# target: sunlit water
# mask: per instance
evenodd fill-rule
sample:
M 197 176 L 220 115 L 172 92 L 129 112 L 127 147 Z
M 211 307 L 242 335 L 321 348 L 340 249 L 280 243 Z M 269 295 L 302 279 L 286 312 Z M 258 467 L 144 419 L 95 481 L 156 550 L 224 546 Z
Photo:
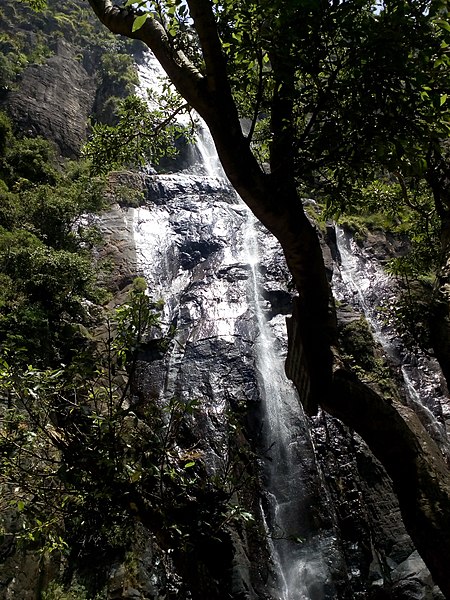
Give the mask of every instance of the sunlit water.
M 403 380 L 408 403 L 414 410 L 446 456 L 450 458 L 450 447 L 444 419 L 448 414 L 448 400 L 445 383 L 437 361 L 421 352 L 412 353 L 403 346 L 389 318 L 389 311 L 395 302 L 398 292 L 395 280 L 386 274 L 377 260 L 357 244 L 351 235 L 338 226 L 336 230 L 337 243 L 340 259 L 339 273 L 334 278 L 335 294 L 338 300 L 347 302 L 362 312 L 370 325 L 376 341 L 382 346 L 393 367 L 397 369 Z
M 325 546 L 331 554 L 337 537 L 308 530 L 308 511 L 303 470 L 305 463 L 318 477 L 312 445 L 302 409 L 295 390 L 284 374 L 285 349 L 277 336 L 284 328 L 282 315 L 268 317 L 268 302 L 263 297 L 262 290 L 260 226 L 244 203 L 238 198 L 226 180 L 210 136 L 204 127 L 199 127 L 195 149 L 191 153 L 193 164 L 185 171 L 154 176 L 155 188 L 161 187 L 161 199 L 150 206 L 131 210 L 134 227 L 134 241 L 138 271 L 145 275 L 153 296 L 163 298 L 165 302 L 163 321 L 164 327 L 177 326 L 177 333 L 169 361 L 169 371 L 164 385 L 166 393 L 176 393 L 177 371 L 188 349 L 213 339 L 239 345 L 247 335 L 251 338 L 256 372 L 257 391 L 262 409 L 262 444 L 261 469 L 265 489 L 261 503 L 261 517 L 267 532 L 272 564 L 268 589 L 273 600 L 322 600 L 325 582 L 332 591 L 330 572 L 320 549 Z M 149 54 L 139 69 L 141 88 L 158 85 L 162 71 Z M 209 392 L 216 396 L 216 404 L 210 408 L 211 423 L 217 418 L 226 419 L 220 383 Z M 192 260 L 192 244 L 197 244 L 201 255 L 193 268 L 182 261 Z M 176 197 L 176 208 L 172 209 L 164 198 Z M 188 238 L 190 257 L 184 258 L 183 248 Z M 210 244 L 215 252 L 205 251 L 205 244 Z

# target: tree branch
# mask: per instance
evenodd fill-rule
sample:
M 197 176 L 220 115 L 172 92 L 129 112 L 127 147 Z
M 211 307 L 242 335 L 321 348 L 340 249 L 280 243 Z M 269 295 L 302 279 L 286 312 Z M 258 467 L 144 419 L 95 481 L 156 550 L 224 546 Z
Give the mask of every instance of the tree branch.
M 151 50 L 179 92 L 187 101 L 190 105 L 200 112 L 202 108 L 210 100 L 206 97 L 204 85 L 204 78 L 192 62 L 179 50 L 174 50 L 163 27 L 156 19 L 149 15 L 143 26 L 134 32 L 133 27 L 136 15 L 133 11 L 113 5 L 112 0 L 88 0 L 90 5 L 101 22 L 113 33 L 123 35 L 133 39 L 138 39 L 144 42 Z
M 411 199 L 403 176 L 398 170 L 392 173 L 396 178 L 399 183 L 402 195 L 403 200 L 406 205 L 414 211 L 422 215 L 425 219 L 429 219 L 434 211 L 429 211 L 425 210 L 417 204 L 415 204 Z
M 187 0 L 191 16 L 201 44 L 206 70 L 208 90 L 214 93 L 224 93 L 231 96 L 231 90 L 229 85 L 226 66 L 226 62 L 218 32 L 217 25 L 210 0 Z

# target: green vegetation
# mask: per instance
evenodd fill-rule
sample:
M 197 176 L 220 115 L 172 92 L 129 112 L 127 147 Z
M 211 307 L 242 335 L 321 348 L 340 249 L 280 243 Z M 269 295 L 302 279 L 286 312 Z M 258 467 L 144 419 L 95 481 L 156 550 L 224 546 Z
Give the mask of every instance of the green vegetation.
M 410 252 L 390 265 L 391 272 L 401 279 L 406 288 L 412 280 L 437 275 L 444 262 L 439 231 L 447 213 L 446 168 L 447 161 L 445 140 L 449 133 L 448 75 L 450 32 L 446 19 L 447 7 L 445 2 L 413 6 L 401 0 L 390 0 L 381 7 L 372 2 L 331 4 L 324 2 L 307 3 L 247 2 L 232 0 L 214 2 L 211 16 L 226 64 L 225 70 L 215 54 L 203 55 L 194 41 L 198 35 L 211 42 L 215 34 L 192 29 L 187 7 L 170 1 L 154 3 L 151 8 L 158 16 L 173 52 L 181 49 L 204 76 L 209 71 L 225 77 L 231 90 L 230 104 L 250 123 L 247 139 L 254 156 L 260 164 L 270 163 L 274 179 L 286 171 L 293 175 L 300 196 L 316 198 L 325 208 L 321 218 L 333 216 L 363 239 L 370 229 L 379 228 L 410 237 Z M 98 158 L 97 169 L 116 168 L 121 165 L 140 164 L 152 156 L 157 160 L 161 152 L 153 137 L 168 114 L 151 120 L 145 107 L 135 104 L 132 108 L 122 105 L 118 129 L 96 129 L 87 153 Z M 152 18 L 148 3 L 128 1 L 125 6 L 144 11 L 135 21 L 129 34 L 138 36 Z M 402 296 L 401 302 L 408 301 L 409 293 Z M 205 69 L 206 58 L 213 62 Z
M 78 51 L 77 58 L 82 62 L 88 72 L 98 70 L 98 92 L 94 120 L 112 124 L 115 120 L 119 100 L 134 92 L 134 87 L 137 83 L 137 75 L 134 68 L 131 53 L 138 50 L 139 44 L 119 39 L 106 31 L 94 20 L 82 1 L 76 0 L 65 2 L 52 1 L 11 2 L 4 2 L 0 11 L 0 97 L 6 96 L 7 92 L 16 86 L 17 80 L 23 70 L 32 65 L 42 64 L 56 52 L 58 40 L 70 40 L 71 48 Z
M 1 371 L 1 390 L 8 398 L 8 407 L 2 411 L 2 478 L 4 502 L 16 504 L 24 524 L 24 538 L 42 550 L 71 552 L 74 560 L 88 560 L 93 552 L 99 557 L 111 547 L 124 545 L 131 518 L 126 519 L 127 497 L 121 498 L 127 483 L 134 480 L 134 475 L 142 456 L 137 448 L 138 455 L 128 462 L 127 457 L 134 452 L 138 431 L 131 416 L 129 379 L 126 373 L 132 374 L 136 360 L 138 345 L 147 328 L 157 323 L 157 312 L 138 281 L 130 292 L 130 303 L 119 308 L 114 315 L 105 314 L 103 323 L 100 318 L 96 330 L 79 329 L 85 342 L 68 365 L 53 369 L 38 369 L 3 360 Z M 38 471 L 43 479 L 35 478 Z
M 150 329 L 158 326 L 158 312 L 161 307 L 147 297 L 145 280 L 137 279 L 130 288 L 126 302 L 112 312 L 106 310 L 96 329 L 82 331 L 87 344 L 73 356 L 71 364 L 54 369 L 40 369 L 2 360 L 0 366 L 0 390 L 4 400 L 0 421 L 0 482 L 2 490 L 2 512 L 12 507 L 17 510 L 23 544 L 45 553 L 58 552 L 67 557 L 70 568 L 83 576 L 91 594 L 97 593 L 105 583 L 105 565 L 114 559 L 123 558 L 133 536 L 136 518 L 155 534 L 163 548 L 171 550 L 173 558 L 186 564 L 195 547 L 195 565 L 205 548 L 223 544 L 227 537 L 227 525 L 233 521 L 247 522 L 252 516 L 234 505 L 235 495 L 248 476 L 242 463 L 242 450 L 224 466 L 224 471 L 210 478 L 204 468 L 199 442 L 186 425 L 198 408 L 197 401 L 156 400 L 134 389 L 133 379 L 140 349 Z M 57 587 L 47 593 L 50 599 L 59 591 Z M 167 340 L 160 340 L 162 352 L 166 348 Z
M 132 58 L 130 54 L 107 51 L 101 55 L 99 70 L 100 78 L 97 95 L 95 115 L 95 120 L 111 125 L 115 124 L 120 117 L 119 114 L 120 100 L 134 94 L 135 89 L 139 82 Z
M 341 325 L 339 332 L 342 351 L 342 358 L 351 369 L 364 381 L 373 385 L 381 391 L 385 397 L 397 397 L 398 395 L 391 370 L 384 360 L 382 350 L 376 343 L 374 339 L 369 325 L 363 316 L 360 318 Z
M 344 326 L 341 331 L 342 341 L 342 346 L 344 353 L 349 361 L 352 362 L 352 366 L 356 366 L 360 367 L 364 370 L 369 372 L 374 370 L 376 366 L 376 362 L 375 343 L 370 329 L 366 320 L 362 316 L 360 319 L 352 321 Z
M 379 230 L 397 235 L 403 240 L 404 248 L 402 255 L 387 261 L 385 268 L 388 273 L 397 279 L 400 291 L 397 300 L 386 313 L 386 318 L 393 323 L 406 346 L 413 350 L 421 349 L 429 352 L 432 346 L 428 333 L 429 325 L 428 320 L 433 314 L 435 303 L 440 301 L 439 276 L 445 263 L 445 254 L 442 249 L 441 242 L 442 226 L 431 189 L 423 179 L 409 179 L 407 188 L 406 183 L 401 177 L 390 178 L 386 175 L 382 178 L 377 178 L 368 185 L 359 189 L 358 195 L 353 198 L 352 204 L 342 211 L 322 205 L 322 215 L 335 217 L 339 224 L 349 229 L 357 240 L 364 241 L 371 231 Z
M 53 53 L 47 44 L 44 34 L 38 31 L 30 44 L 30 36 L 26 31 L 14 32 L 4 30 L 0 32 L 0 97 L 7 91 L 12 88 L 19 74 L 28 66 L 34 64 L 41 64 Z M 0 15 L 5 18 L 5 9 L 0 9 Z
M 0 159 L 0 275 L 2 286 L 0 294 L 0 347 L 3 352 L 15 354 L 16 359 L 43 365 L 69 360 L 73 348 L 67 342 L 80 325 L 88 323 L 91 318 L 86 302 L 98 303 L 106 295 L 96 284 L 97 268 L 91 259 L 91 251 L 98 238 L 94 228 L 84 224 L 82 215 L 100 210 L 104 204 L 102 194 L 103 182 L 92 178 L 83 164 L 69 164 L 63 172 L 58 165 L 52 146 L 43 139 L 14 138 L 7 117 L 1 112 L 0 117 L 4 151 Z
M 395 326 L 397 333 L 407 348 L 413 351 L 422 350 L 429 353 L 433 346 L 429 333 L 429 319 L 433 317 L 440 295 L 438 278 L 446 259 L 441 247 L 441 224 L 431 192 L 424 181 L 409 183 L 415 187 L 407 191 L 396 181 L 386 177 L 376 179 L 368 185 L 359 189 L 358 198 L 354 197 L 352 206 L 341 211 L 326 205 L 325 201 L 306 206 L 307 213 L 323 230 L 327 219 L 335 218 L 338 224 L 351 231 L 355 239 L 362 243 L 367 240 L 370 232 L 381 231 L 399 236 L 403 241 L 403 255 L 386 261 L 385 270 L 396 279 L 399 286 L 399 295 L 390 307 L 385 307 L 385 319 Z M 342 341 L 344 353 L 347 353 L 346 343 Z
M 148 112 L 144 102 L 130 95 L 137 81 L 131 56 L 123 52 L 133 44 L 118 40 L 95 24 L 81 2 L 50 2 L 45 9 L 40 1 L 28 3 L 41 11 L 34 14 L 24 4 L 8 2 L 2 7 L 0 85 L 5 96 L 25 67 L 45 61 L 53 53 L 57 36 L 68 39 L 79 48 L 78 59 L 99 77 L 93 128 L 111 145 L 124 133 L 123 121 L 157 128 L 151 140 L 139 134 L 119 161 L 111 162 L 112 151 L 88 146 L 87 161 L 62 163 L 47 140 L 20 136 L 4 112 L 0 113 L 0 475 L 2 534 L 11 535 L 10 518 L 18 547 L 59 562 L 66 578 L 41 591 L 43 600 L 99 600 L 103 594 L 108 565 L 125 557 L 135 534 L 136 522 L 140 520 L 191 579 L 218 553 L 210 550 L 228 548 L 230 523 L 248 523 L 253 516 L 237 506 L 237 493 L 248 479 L 242 451 L 233 440 L 241 433 L 236 422 L 230 430 L 230 445 L 236 445 L 213 478 L 206 470 L 199 441 L 187 427 L 198 409 L 197 400 L 149 399 L 137 389 L 134 374 L 142 344 L 156 344 L 161 354 L 166 351 L 171 339 L 152 340 L 150 331 L 158 328 L 159 304 L 149 299 L 144 281 L 137 279 L 129 290 L 125 303 L 113 310 L 104 306 L 110 295 L 97 282 L 106 279 L 92 252 L 102 242 L 88 215 L 104 209 L 103 179 L 92 176 L 92 162 L 99 171 L 169 155 L 175 137 L 190 135 L 179 127 L 166 127 L 172 115 L 185 109 L 176 96 L 168 94 L 159 111 Z M 127 202 L 136 203 L 138 193 L 128 191 Z M 30 38 L 30 29 L 40 33 Z
M 79 584 L 72 584 L 66 589 L 61 585 L 54 582 L 51 582 L 48 588 L 42 594 L 42 600 L 106 600 L 106 596 L 100 593 L 96 594 L 94 598 L 89 594 L 85 587 Z
M 179 95 L 168 93 L 154 98 L 159 108 L 151 110 L 146 102 L 137 96 L 130 96 L 119 102 L 117 110 L 117 125 L 107 125 L 99 122 L 93 126 L 92 136 L 84 148 L 84 156 L 90 160 L 94 173 L 106 173 L 117 168 L 143 166 L 150 163 L 157 165 L 162 158 L 173 158 L 177 153 L 175 141 L 182 138 L 186 141 L 191 141 L 192 133 L 187 127 L 176 122 L 175 115 L 187 110 L 186 104 L 180 101 Z

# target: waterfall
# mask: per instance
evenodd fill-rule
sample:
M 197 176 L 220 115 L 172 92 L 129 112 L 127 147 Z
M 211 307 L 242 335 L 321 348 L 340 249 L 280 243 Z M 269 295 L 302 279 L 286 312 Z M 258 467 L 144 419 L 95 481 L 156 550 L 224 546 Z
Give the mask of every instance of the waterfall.
M 267 532 L 274 570 L 274 581 L 270 587 L 274 600 L 306 600 L 325 597 L 322 588 L 329 575 L 328 570 L 318 547 L 312 548 L 312 542 L 306 543 L 308 532 L 304 521 L 307 510 L 303 479 L 302 466 L 307 455 L 311 458 L 312 448 L 305 449 L 305 445 L 310 441 L 301 404 L 294 388 L 284 374 L 285 353 L 274 330 L 281 334 L 281 323 L 270 323 L 267 315 L 270 311 L 269 303 L 262 295 L 260 243 L 258 239 L 258 225 L 255 217 L 234 191 L 229 189 L 244 217 L 242 243 L 238 259 L 248 270 L 247 301 L 252 323 L 254 341 L 253 350 L 257 374 L 257 385 L 262 407 L 262 428 L 264 451 L 263 469 L 266 479 L 265 497 L 261 504 L 262 519 Z M 203 128 L 199 131 L 197 146 L 205 172 L 214 180 L 225 176 L 208 132 Z
M 168 358 L 167 373 L 156 394 L 200 397 L 203 402 L 205 437 L 205 461 L 210 469 L 219 469 L 226 446 L 225 434 L 226 404 L 236 393 L 238 403 L 246 399 L 249 405 L 260 405 L 261 425 L 261 476 L 264 487 L 260 516 L 267 531 L 272 563 L 267 584 L 272 600 L 316 600 L 335 597 L 330 568 L 330 554 L 340 564 L 336 531 L 328 526 L 321 532 L 310 512 L 332 513 L 320 476 L 308 427 L 296 392 L 284 374 L 284 359 L 286 354 L 285 313 L 276 309 L 276 298 L 290 298 L 285 283 L 276 280 L 286 268 L 276 241 L 258 224 L 249 210 L 226 181 L 211 139 L 205 128 L 200 128 L 190 168 L 174 173 L 149 176 L 149 193 L 153 203 L 130 210 L 134 224 L 133 242 L 136 254 L 136 270 L 146 277 L 152 296 L 162 298 L 165 303 L 163 321 L 165 328 L 176 325 L 176 336 Z M 146 86 L 161 75 L 150 54 L 145 63 L 140 68 L 142 86 Z M 149 379 L 156 374 L 148 367 L 149 373 L 144 375 L 151 390 L 157 385 Z M 227 363 L 226 377 L 222 375 L 221 361 Z M 271 261 L 264 268 L 266 276 L 262 279 L 263 261 Z M 230 377 L 236 389 L 231 389 Z M 281 280 L 288 281 L 287 273 Z
M 252 527 L 239 522 L 233 525 L 234 560 L 226 596 L 256 600 L 365 600 L 373 587 L 391 586 L 387 568 L 402 570 L 399 585 L 418 569 L 403 562 L 411 550 L 389 482 L 385 481 L 365 449 L 339 422 L 322 414 L 311 420 L 304 415 L 296 392 L 283 374 L 287 347 L 285 319 L 291 308 L 290 275 L 278 242 L 255 218 L 226 181 L 209 134 L 200 128 L 196 145 L 182 149 L 182 160 L 166 165 L 166 173 L 157 173 L 151 168 L 139 175 L 115 174 L 118 185 L 140 184 L 144 199 L 138 208 L 114 206 L 99 222 L 105 239 L 105 254 L 115 266 L 114 279 L 120 291 L 136 275 L 145 276 L 151 297 L 165 301 L 158 335 L 165 339 L 165 352 L 155 350 L 151 340 L 140 361 L 134 384 L 138 395 L 163 407 L 165 402 L 199 400 L 200 411 L 189 419 L 188 428 L 208 479 L 226 473 L 233 452 L 252 449 L 251 476 L 257 471 L 257 482 L 231 500 L 256 518 Z M 341 274 L 334 277 L 338 297 L 360 308 L 392 349 L 407 377 L 417 358 L 398 359 L 398 345 L 377 314 L 379 288 L 373 289 L 373 279 L 383 283 L 387 279 L 366 256 L 360 257 L 350 238 L 341 233 Z M 148 52 L 139 67 L 142 98 L 148 86 L 158 90 L 163 74 L 155 58 Z M 244 427 L 233 439 L 231 414 Z M 409 392 L 416 402 L 423 392 Z M 161 594 L 167 588 L 161 579 Z M 436 384 L 432 377 L 427 386 Z
M 247 208 L 245 248 L 251 275 L 249 282 L 249 303 L 252 308 L 257 329 L 255 348 L 258 382 L 263 408 L 263 436 L 266 458 L 264 468 L 267 479 L 266 497 L 261 510 L 270 542 L 275 569 L 275 580 L 274 599 L 279 600 L 305 600 L 324 597 L 323 586 L 329 574 L 318 547 L 312 551 L 311 539 L 309 545 L 302 537 L 305 533 L 304 513 L 307 509 L 304 488 L 304 476 L 302 465 L 306 452 L 301 440 L 309 436 L 303 425 L 305 418 L 296 392 L 284 373 L 284 359 L 265 313 L 267 303 L 261 295 L 259 266 L 261 262 L 260 249 L 257 234 L 256 219 Z
M 377 259 L 355 242 L 354 238 L 340 227 L 336 227 L 336 236 L 340 262 L 339 269 L 333 279 L 336 298 L 349 304 L 363 313 L 373 332 L 375 340 L 380 343 L 390 362 L 399 372 L 403 381 L 407 402 L 415 411 L 431 435 L 439 445 L 443 453 L 450 459 L 450 445 L 445 425 L 445 413 L 448 409 L 448 400 L 445 383 L 437 361 L 420 351 L 413 354 L 403 346 L 387 316 L 388 309 L 396 300 L 398 289 L 394 280 L 385 273 Z

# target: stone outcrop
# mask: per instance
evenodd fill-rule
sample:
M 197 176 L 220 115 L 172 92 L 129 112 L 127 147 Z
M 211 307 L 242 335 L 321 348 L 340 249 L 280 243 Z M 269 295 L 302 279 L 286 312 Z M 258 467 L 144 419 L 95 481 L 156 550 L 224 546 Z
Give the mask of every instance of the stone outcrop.
M 44 137 L 56 145 L 61 155 L 72 158 L 79 155 L 81 145 L 87 138 L 89 117 L 92 113 L 96 89 L 94 76 L 88 74 L 76 53 L 76 49 L 63 41 L 59 41 L 56 48 L 56 53 L 42 64 L 29 66 L 22 73 L 16 87 L 7 94 L 4 103 L 17 128 L 23 135 Z

